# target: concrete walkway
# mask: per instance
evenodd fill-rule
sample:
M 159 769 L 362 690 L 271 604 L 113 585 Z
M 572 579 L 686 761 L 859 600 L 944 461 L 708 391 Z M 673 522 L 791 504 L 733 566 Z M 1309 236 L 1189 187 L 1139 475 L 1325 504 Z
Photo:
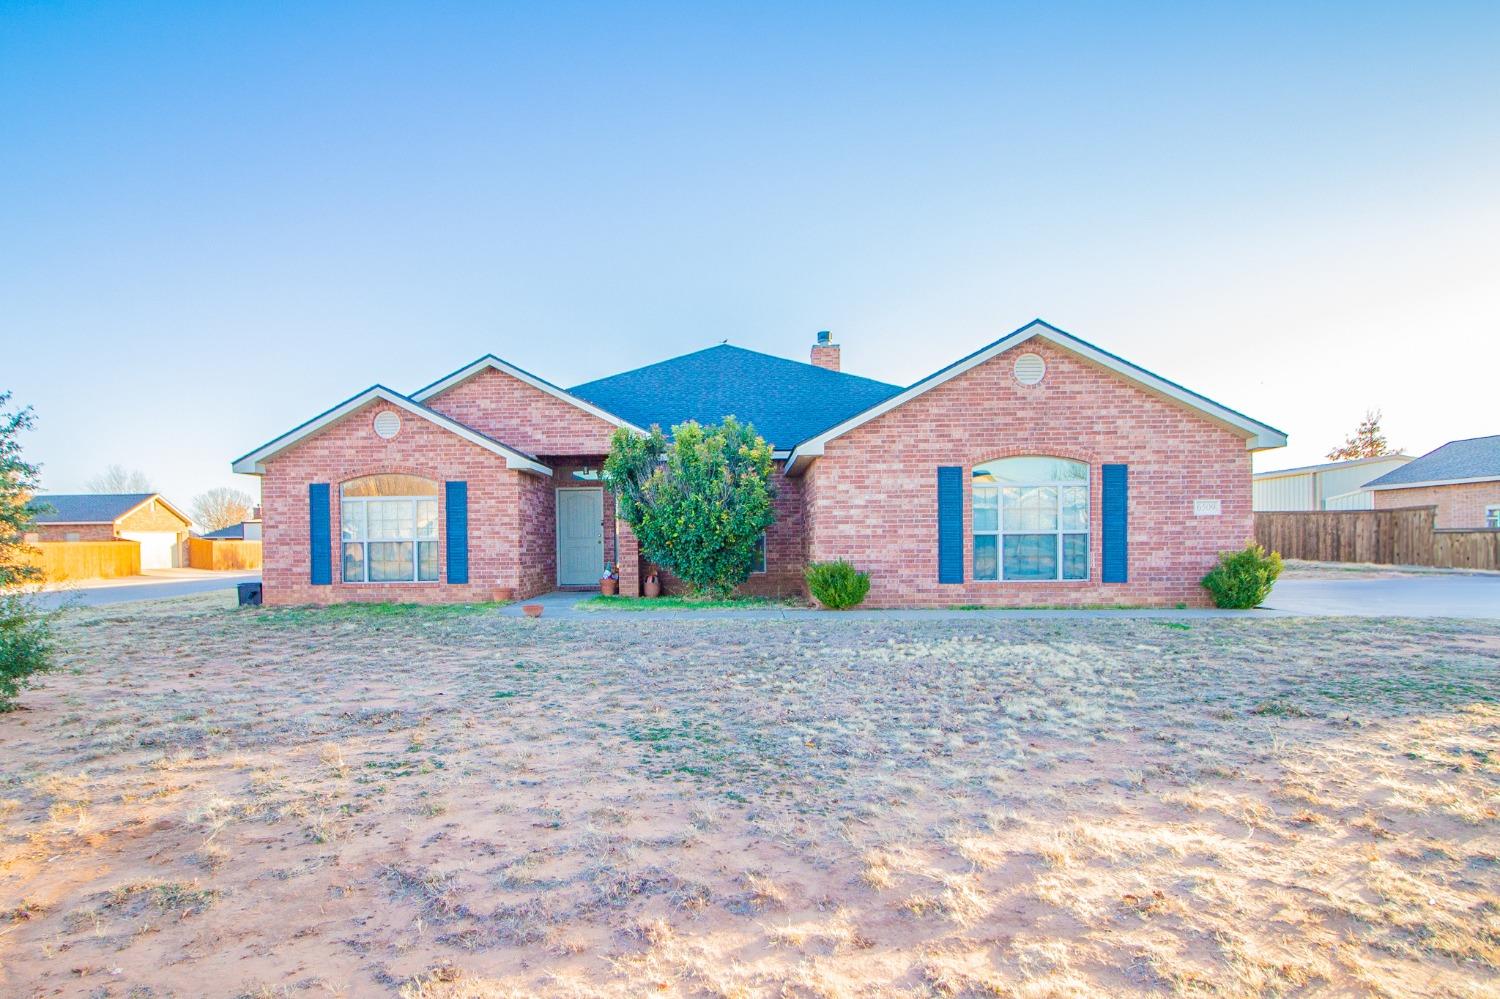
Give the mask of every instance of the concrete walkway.
M 1419 575 L 1373 575 L 1350 574 L 1347 578 L 1283 579 L 1276 584 L 1264 607 L 1283 612 L 1304 615 L 1360 616 L 1447 617 L 1477 619 L 1500 619 L 1500 573 L 1467 574 L 1451 573 Z

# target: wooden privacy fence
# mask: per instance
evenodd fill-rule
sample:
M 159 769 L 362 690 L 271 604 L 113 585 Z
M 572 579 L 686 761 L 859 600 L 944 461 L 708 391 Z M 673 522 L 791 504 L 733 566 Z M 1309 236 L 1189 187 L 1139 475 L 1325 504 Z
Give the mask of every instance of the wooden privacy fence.
M 136 541 L 111 541 L 36 542 L 27 546 L 33 550 L 23 555 L 28 562 L 41 568 L 46 582 L 53 582 L 138 575 L 140 571 L 140 546 Z
M 1435 528 L 1435 506 L 1382 510 L 1336 511 L 1259 512 L 1255 513 L 1255 534 L 1257 543 L 1290 559 L 1500 570 L 1500 529 L 1455 530 Z
M 216 570 L 249 569 L 260 568 L 262 564 L 262 543 L 258 541 L 246 541 L 198 538 L 189 538 L 189 567 Z

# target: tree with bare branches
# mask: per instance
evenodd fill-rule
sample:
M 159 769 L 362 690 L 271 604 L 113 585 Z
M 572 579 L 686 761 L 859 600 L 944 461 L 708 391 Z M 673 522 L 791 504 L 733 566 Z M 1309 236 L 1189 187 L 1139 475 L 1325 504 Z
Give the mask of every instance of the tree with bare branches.
M 127 469 L 117 464 L 110 464 L 104 472 L 89 479 L 85 486 L 90 492 L 109 494 L 132 493 L 148 493 L 156 491 L 149 478 L 139 469 Z
M 195 497 L 192 503 L 192 516 L 194 521 L 206 531 L 214 531 L 240 523 L 250 517 L 253 509 L 253 502 L 250 496 L 236 489 L 219 487 L 207 491 Z

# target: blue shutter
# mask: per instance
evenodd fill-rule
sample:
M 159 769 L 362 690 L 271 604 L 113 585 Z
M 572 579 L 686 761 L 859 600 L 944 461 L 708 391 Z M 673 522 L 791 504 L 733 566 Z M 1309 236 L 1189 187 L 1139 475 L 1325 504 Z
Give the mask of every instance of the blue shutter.
M 964 552 L 963 469 L 959 466 L 940 466 L 937 470 L 938 516 L 938 583 L 962 583 L 964 579 Z
M 445 485 L 446 555 L 446 581 L 450 584 L 468 584 L 469 577 L 467 484 L 463 481 L 447 481 Z
M 330 486 L 326 483 L 309 483 L 309 530 L 310 582 L 315 585 L 330 585 L 332 580 L 331 514 Z
M 1128 466 L 1124 464 L 1104 464 L 1102 468 L 1102 581 L 1106 583 L 1125 583 L 1128 579 Z

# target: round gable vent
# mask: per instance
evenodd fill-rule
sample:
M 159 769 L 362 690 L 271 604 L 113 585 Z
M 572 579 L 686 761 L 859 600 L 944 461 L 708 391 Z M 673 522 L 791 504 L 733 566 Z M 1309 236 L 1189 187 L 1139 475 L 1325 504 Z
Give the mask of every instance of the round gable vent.
M 375 417 L 373 425 L 375 433 L 381 438 L 387 440 L 393 439 L 399 432 L 401 427 L 401 418 L 395 411 L 387 410 L 381 412 Z
M 1025 353 L 1016 358 L 1014 365 L 1014 375 L 1017 381 L 1024 385 L 1034 385 L 1039 383 L 1044 376 L 1046 369 L 1045 361 L 1042 357 L 1034 353 Z

